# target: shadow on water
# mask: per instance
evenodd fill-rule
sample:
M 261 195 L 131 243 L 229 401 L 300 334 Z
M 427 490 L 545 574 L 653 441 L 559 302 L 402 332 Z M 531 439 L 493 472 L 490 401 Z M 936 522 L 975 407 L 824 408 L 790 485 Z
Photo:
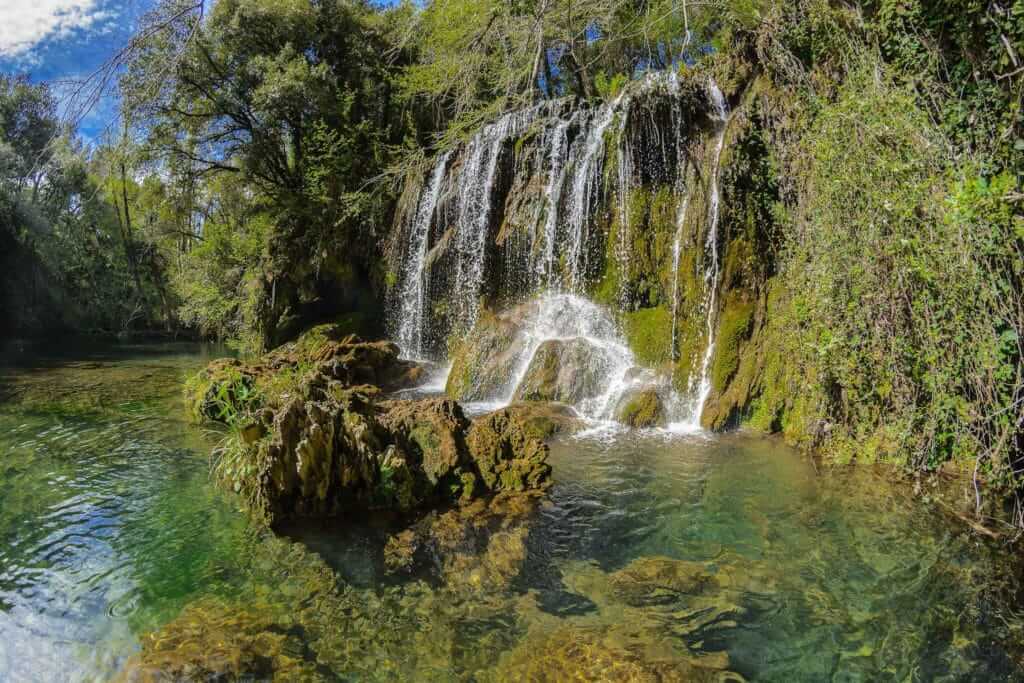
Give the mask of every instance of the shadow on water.
M 0 404 L 0 680 L 94 680 L 114 677 L 134 663 L 152 631 L 173 646 L 148 662 L 173 668 L 180 660 L 234 662 L 248 671 L 303 680 L 560 680 L 568 674 L 608 680 L 1020 680 L 1022 622 L 1015 597 L 1017 559 L 1006 550 L 972 535 L 879 471 L 866 468 L 816 471 L 812 463 L 771 438 L 631 432 L 559 438 L 551 444 L 555 484 L 547 500 L 519 525 L 491 528 L 465 543 L 440 514 L 435 528 L 450 534 L 447 551 L 411 573 L 388 573 L 383 546 L 404 524 L 383 515 L 291 524 L 274 535 L 257 530 L 209 480 L 207 455 L 219 436 L 187 424 L 180 405 L 181 379 L 221 351 L 163 344 L 21 359 L 0 368 L 6 398 Z

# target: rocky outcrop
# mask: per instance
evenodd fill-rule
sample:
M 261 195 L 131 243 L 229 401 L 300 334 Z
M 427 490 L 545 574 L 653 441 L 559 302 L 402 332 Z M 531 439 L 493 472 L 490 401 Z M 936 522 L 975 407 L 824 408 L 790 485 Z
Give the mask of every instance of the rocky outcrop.
M 582 338 L 565 340 L 547 340 L 538 347 L 522 380 L 517 388 L 514 396 L 515 400 L 556 401 L 572 404 L 600 395 L 606 387 L 601 385 L 606 378 L 606 370 L 609 363 L 601 348 Z
M 186 383 L 185 396 L 193 418 L 229 422 L 239 413 L 284 400 L 284 395 L 299 381 L 315 370 L 315 374 L 344 385 L 371 385 L 386 393 L 412 386 L 424 379 L 426 368 L 420 364 L 398 358 L 399 350 L 395 344 L 385 341 L 365 342 L 352 335 L 343 335 L 336 325 L 321 325 L 310 330 L 291 343 L 281 346 L 256 361 L 246 362 L 235 359 L 221 359 L 213 362 Z
M 500 411 L 471 422 L 457 403 L 448 399 L 386 400 L 384 391 L 411 381 L 419 367 L 397 359 L 397 351 L 391 344 L 304 338 L 289 347 L 274 352 L 254 364 L 220 360 L 203 371 L 195 383 L 207 389 L 196 393 L 192 403 L 197 414 L 228 422 L 236 428 L 216 454 L 214 473 L 224 486 L 241 494 L 256 515 L 272 523 L 288 517 L 337 515 L 352 510 L 385 509 L 404 514 L 427 508 L 465 502 L 504 491 L 542 491 L 551 483 L 545 438 L 569 418 L 553 409 L 527 417 L 523 410 Z
M 484 485 L 491 490 L 514 491 L 524 491 L 544 488 L 549 484 L 551 469 L 546 462 L 548 451 L 547 446 L 531 427 L 516 417 L 515 413 L 502 410 L 478 418 L 469 430 L 466 440 L 469 452 Z

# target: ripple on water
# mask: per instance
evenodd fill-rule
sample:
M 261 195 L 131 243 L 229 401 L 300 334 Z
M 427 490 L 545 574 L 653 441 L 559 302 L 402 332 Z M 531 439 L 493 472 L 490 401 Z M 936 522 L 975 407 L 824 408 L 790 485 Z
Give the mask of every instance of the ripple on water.
M 137 650 L 143 635 L 169 623 L 183 625 L 174 637 L 193 632 L 193 619 L 217 626 L 211 634 L 231 641 L 234 654 L 300 664 L 303 672 L 356 680 L 515 680 L 534 660 L 555 670 L 601 671 L 604 676 L 696 671 L 731 680 L 721 665 L 752 680 L 1020 680 L 1008 642 L 1022 622 L 991 588 L 1010 560 L 866 469 L 820 473 L 774 440 L 629 430 L 603 423 L 552 444 L 555 486 L 530 525 L 518 573 L 504 585 L 462 583 L 448 586 L 433 567 L 409 576 L 386 574 L 381 550 L 395 520 L 368 518 L 282 529 L 301 544 L 255 533 L 208 480 L 206 458 L 212 439 L 178 419 L 181 374 L 200 362 L 195 356 L 138 359 L 38 368 L 15 380 L 23 403 L 0 405 L 0 680 L 101 680 L 113 676 Z M 86 387 L 97 399 L 54 405 L 54 398 Z M 519 556 L 499 553 L 490 559 L 505 572 Z M 323 560 L 337 572 L 325 579 Z

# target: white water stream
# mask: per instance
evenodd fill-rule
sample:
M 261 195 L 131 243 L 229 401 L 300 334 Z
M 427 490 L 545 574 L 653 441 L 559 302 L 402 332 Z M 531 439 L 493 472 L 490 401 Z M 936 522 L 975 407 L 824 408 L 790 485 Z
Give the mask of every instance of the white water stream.
M 715 327 L 717 308 L 717 293 L 720 267 L 718 251 L 719 193 L 719 171 L 728 118 L 728 112 L 724 97 L 716 83 L 712 79 L 709 83 L 709 93 L 719 124 L 714 147 L 710 179 L 708 227 L 704 248 L 704 254 L 709 263 L 704 269 L 705 302 L 703 307 L 705 311 L 707 340 L 699 377 L 695 384 L 692 380 L 689 392 L 690 400 L 684 403 L 685 411 L 669 427 L 677 431 L 698 431 L 704 406 L 711 392 L 710 370 L 715 348 Z
M 429 243 L 429 234 L 451 152 L 446 152 L 439 157 L 428 182 L 422 194 L 409 229 L 408 242 L 402 272 L 397 341 L 404 357 L 419 360 L 425 359 L 424 337 L 428 318 L 426 309 L 429 284 L 429 271 L 425 266 Z

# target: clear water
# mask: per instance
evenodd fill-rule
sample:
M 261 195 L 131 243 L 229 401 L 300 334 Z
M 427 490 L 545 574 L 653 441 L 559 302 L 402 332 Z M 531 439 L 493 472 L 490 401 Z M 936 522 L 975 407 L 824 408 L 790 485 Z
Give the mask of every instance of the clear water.
M 479 573 L 445 574 L 429 568 L 411 575 L 386 575 L 381 548 L 397 522 L 383 517 L 298 525 L 276 536 L 253 530 L 230 498 L 209 483 L 207 454 L 220 436 L 187 424 L 180 406 L 181 378 L 210 358 L 194 346 L 134 347 L 64 359 L 23 358 L 0 373 L 0 681 L 109 680 L 124 674 L 152 633 L 173 620 L 225 625 L 230 637 L 260 629 L 304 670 L 282 679 L 487 681 L 561 678 L 566 671 L 607 680 L 681 680 L 666 663 L 695 662 L 728 668 L 698 680 L 820 681 L 1023 680 L 1017 668 L 1022 623 L 1010 596 L 1019 559 L 980 538 L 873 469 L 818 471 L 813 462 L 768 439 L 613 431 L 556 440 L 551 456 L 557 485 L 530 525 L 523 546 L 480 560 L 501 576 L 478 582 Z M 623 577 L 655 566 L 684 581 L 623 582 Z

